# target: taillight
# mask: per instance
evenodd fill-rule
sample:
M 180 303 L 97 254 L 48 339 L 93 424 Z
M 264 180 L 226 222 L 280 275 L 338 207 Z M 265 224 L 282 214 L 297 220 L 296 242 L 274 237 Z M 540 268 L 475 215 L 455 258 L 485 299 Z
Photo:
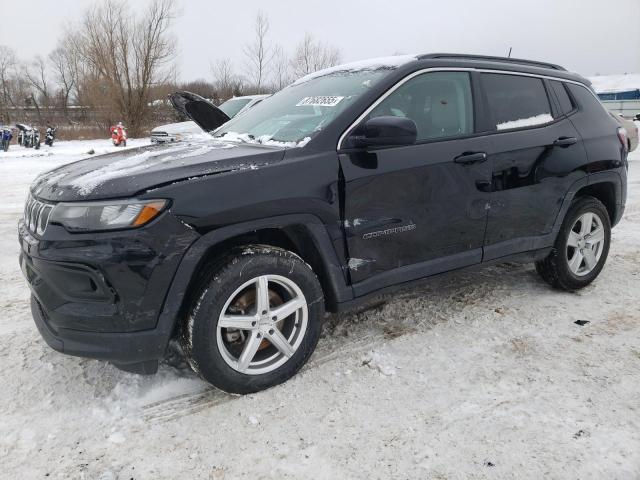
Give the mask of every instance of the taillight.
M 626 129 L 622 127 L 618 127 L 617 132 L 618 137 L 621 144 L 625 150 L 627 149 L 628 145 L 628 135 Z

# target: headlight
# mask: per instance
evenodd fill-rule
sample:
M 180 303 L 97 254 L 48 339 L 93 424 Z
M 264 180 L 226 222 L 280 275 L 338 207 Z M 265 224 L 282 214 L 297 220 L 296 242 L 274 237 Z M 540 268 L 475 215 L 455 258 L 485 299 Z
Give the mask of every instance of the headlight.
M 53 209 L 49 221 L 62 224 L 67 230 L 77 232 L 110 230 L 139 227 L 148 223 L 159 215 L 167 205 L 167 200 L 151 200 L 145 201 L 131 200 L 113 201 L 82 203 L 57 203 Z

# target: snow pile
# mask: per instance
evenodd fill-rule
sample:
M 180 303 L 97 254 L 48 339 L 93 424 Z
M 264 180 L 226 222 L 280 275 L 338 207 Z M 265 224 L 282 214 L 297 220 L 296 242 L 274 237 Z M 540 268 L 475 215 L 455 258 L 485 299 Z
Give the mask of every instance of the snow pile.
M 620 74 L 618 75 L 610 75 L 589 77 L 593 88 L 598 93 L 612 93 L 636 90 L 640 88 L 640 74 Z
M 362 365 L 377 371 L 384 376 L 392 376 L 397 374 L 396 368 L 392 365 L 393 357 L 386 353 L 378 351 L 370 351 L 362 358 Z
M 542 125 L 553 121 L 553 117 L 549 114 L 544 113 L 546 114 L 542 114 L 528 118 L 515 120 L 501 123 L 497 125 L 497 130 L 504 130 L 527 127 L 531 126 Z

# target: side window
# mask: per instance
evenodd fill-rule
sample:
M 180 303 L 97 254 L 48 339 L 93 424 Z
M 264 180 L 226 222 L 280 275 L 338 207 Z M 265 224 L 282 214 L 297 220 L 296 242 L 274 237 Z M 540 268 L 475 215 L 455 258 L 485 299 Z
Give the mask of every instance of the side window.
M 569 83 L 568 82 L 567 86 L 573 98 L 582 111 L 583 110 L 589 114 L 598 115 L 605 113 L 608 115 L 608 111 L 604 106 L 587 87 Z
M 434 72 L 420 75 L 408 81 L 387 97 L 368 115 L 367 119 L 383 116 L 396 116 L 410 118 L 416 123 L 418 134 L 416 140 L 420 141 L 452 137 L 473 133 L 473 106 L 469 73 L 463 72 Z
M 553 80 L 550 83 L 552 87 L 559 102 L 561 114 L 566 114 L 570 112 L 575 108 L 570 97 L 566 90 L 566 89 L 562 82 Z
M 492 114 L 497 130 L 505 130 L 546 124 L 553 121 L 549 100 L 542 80 L 534 77 L 502 74 L 482 74 L 482 82 L 486 95 L 489 109 Z

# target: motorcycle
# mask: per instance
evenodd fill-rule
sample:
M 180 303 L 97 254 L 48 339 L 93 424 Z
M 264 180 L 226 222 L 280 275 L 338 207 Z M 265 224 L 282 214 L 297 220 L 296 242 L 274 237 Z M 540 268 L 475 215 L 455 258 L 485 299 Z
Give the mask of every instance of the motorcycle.
M 52 146 L 55 138 L 55 133 L 57 130 L 57 128 L 51 127 L 47 127 L 45 137 L 45 145 L 46 145 L 50 147 Z
M 32 147 L 36 149 L 40 149 L 40 134 L 38 128 L 33 128 L 27 125 L 23 124 L 16 124 L 16 126 L 20 131 L 18 137 L 18 144 L 26 148 L 30 148 Z
M 39 129 L 35 128 L 32 131 L 32 145 L 34 149 L 40 149 L 40 134 Z
M 28 126 L 24 124 L 16 124 L 16 128 L 17 127 L 19 131 L 18 136 L 18 145 L 26 147 L 27 139 L 27 132 L 31 130 L 31 127 Z
M 28 129 L 23 132 L 23 137 L 22 146 L 26 148 L 31 148 L 32 144 L 33 131 L 32 129 Z
M 127 133 L 125 127 L 120 123 L 110 128 L 112 141 L 114 146 L 118 146 L 122 145 L 122 146 L 126 147 Z

